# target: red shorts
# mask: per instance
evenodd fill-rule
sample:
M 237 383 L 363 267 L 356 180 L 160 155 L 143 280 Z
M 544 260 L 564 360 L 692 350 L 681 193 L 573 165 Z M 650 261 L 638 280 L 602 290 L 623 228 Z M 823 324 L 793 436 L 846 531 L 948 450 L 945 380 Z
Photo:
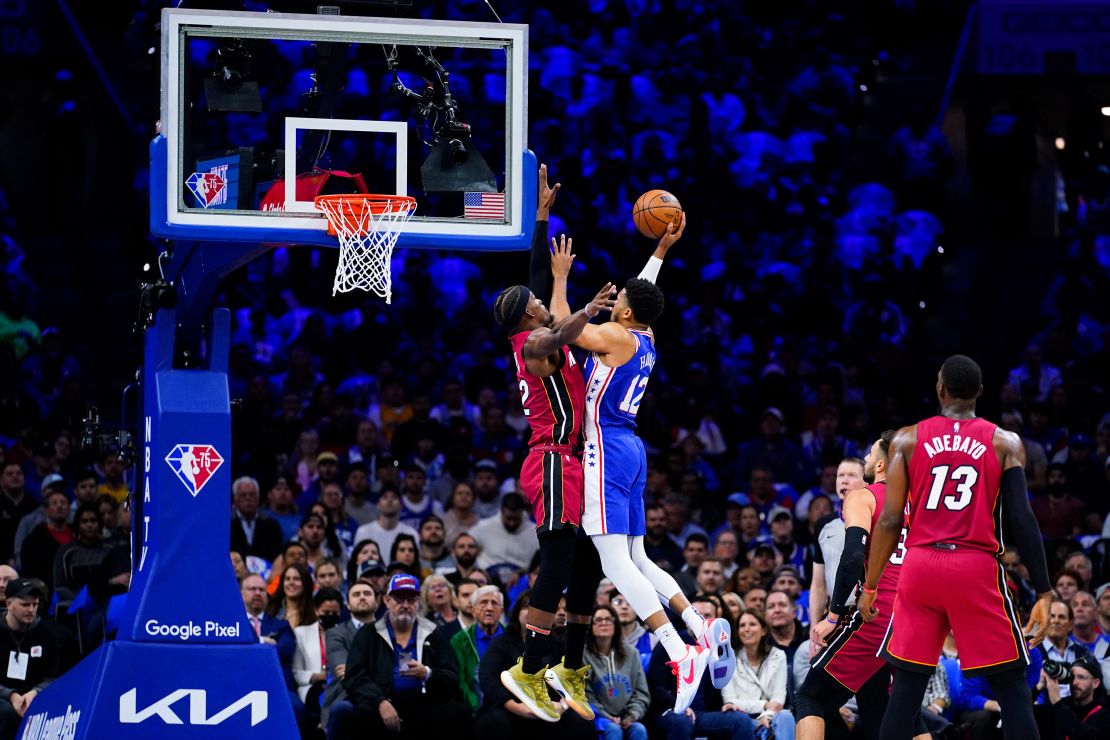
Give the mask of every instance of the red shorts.
M 1013 604 L 1005 585 L 1005 573 L 999 560 L 992 553 L 963 547 L 952 550 L 926 546 L 908 548 L 901 570 L 892 621 L 883 646 L 884 657 L 900 668 L 931 673 L 935 668 L 945 638 L 951 630 L 959 652 L 962 671 L 966 675 L 990 674 L 1029 665 L 1029 654 Z
M 537 531 L 541 532 L 558 529 L 566 525 L 580 527 L 583 508 L 583 473 L 580 459 L 571 454 L 550 451 L 541 447 L 530 450 L 522 466 L 520 478 L 523 496 L 531 504 Z
M 879 612 L 872 622 L 864 622 L 858 611 L 853 606 L 837 629 L 830 637 L 826 649 L 819 654 L 813 664 L 813 669 L 821 668 L 841 684 L 855 693 L 880 670 L 889 670 L 886 662 L 879 653 L 890 622 L 895 593 L 887 590 L 879 590 L 874 603 Z

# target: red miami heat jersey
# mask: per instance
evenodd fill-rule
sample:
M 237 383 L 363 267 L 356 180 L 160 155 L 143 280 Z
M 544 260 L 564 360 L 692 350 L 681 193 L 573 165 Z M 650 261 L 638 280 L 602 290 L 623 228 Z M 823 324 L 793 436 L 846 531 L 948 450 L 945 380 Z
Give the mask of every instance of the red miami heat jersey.
M 896 591 L 900 569 L 905 553 L 905 546 L 907 534 L 905 518 L 897 546 L 891 556 L 887 565 L 883 570 L 876 589 Z M 865 487 L 875 498 L 875 507 L 873 512 L 870 532 L 874 533 L 885 504 L 886 482 L 878 482 Z M 870 542 L 869 542 L 866 555 L 870 556 Z
M 1001 555 L 1000 494 L 1001 467 L 992 443 L 997 425 L 980 418 L 958 420 L 936 415 L 917 424 L 917 442 L 909 464 L 909 531 L 906 547 L 925 546 L 942 542 Z
M 511 336 L 518 385 L 522 395 L 522 406 L 531 428 L 530 446 L 541 445 L 577 445 L 584 414 L 585 381 L 581 369 L 566 345 L 560 348 L 563 358 L 562 367 L 550 377 L 540 378 L 527 371 L 522 352 L 530 331 L 522 331 Z

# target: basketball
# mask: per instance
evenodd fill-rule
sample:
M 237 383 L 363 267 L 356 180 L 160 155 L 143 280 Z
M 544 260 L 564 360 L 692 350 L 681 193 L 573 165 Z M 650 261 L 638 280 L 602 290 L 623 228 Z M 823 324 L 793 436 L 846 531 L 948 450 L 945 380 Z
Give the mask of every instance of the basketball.
M 660 238 L 666 233 L 667 225 L 678 220 L 679 216 L 682 212 L 682 207 L 677 198 L 668 191 L 657 189 L 645 192 L 637 199 L 633 208 L 633 220 L 638 231 L 646 237 L 656 239 Z

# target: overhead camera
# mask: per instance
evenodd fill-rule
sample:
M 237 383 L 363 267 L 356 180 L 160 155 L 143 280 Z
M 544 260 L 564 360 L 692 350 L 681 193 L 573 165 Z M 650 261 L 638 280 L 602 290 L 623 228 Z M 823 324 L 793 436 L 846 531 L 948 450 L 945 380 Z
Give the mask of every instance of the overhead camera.
M 252 53 L 245 40 L 237 38 L 225 38 L 220 41 L 217 51 L 216 68 L 212 75 L 204 80 L 206 102 L 209 111 L 246 112 L 262 112 L 259 83 L 248 79 L 252 72 Z

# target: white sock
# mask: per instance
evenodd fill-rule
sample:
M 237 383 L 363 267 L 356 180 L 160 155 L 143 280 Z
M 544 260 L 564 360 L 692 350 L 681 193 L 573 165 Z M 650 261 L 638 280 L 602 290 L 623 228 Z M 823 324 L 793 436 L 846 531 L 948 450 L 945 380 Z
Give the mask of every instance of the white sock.
M 685 658 L 687 654 L 687 645 L 679 636 L 672 623 L 668 622 L 654 631 L 667 652 L 670 659 L 676 662 Z
M 688 606 L 681 615 L 687 627 L 696 639 L 700 639 L 706 627 L 706 623 L 701 614 L 691 606 Z

